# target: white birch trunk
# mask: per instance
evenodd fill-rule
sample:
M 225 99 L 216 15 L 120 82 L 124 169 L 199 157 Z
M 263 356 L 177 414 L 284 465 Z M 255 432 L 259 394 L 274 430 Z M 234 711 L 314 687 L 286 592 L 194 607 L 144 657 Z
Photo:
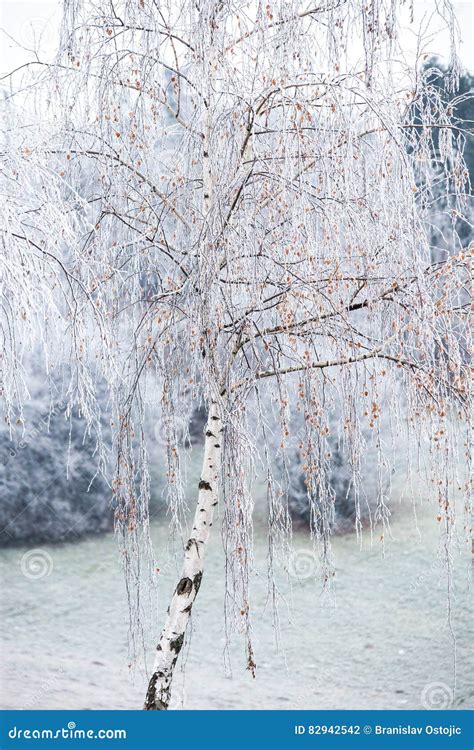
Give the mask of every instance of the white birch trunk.
M 171 685 L 175 666 L 184 641 L 186 629 L 191 617 L 191 609 L 200 587 L 203 573 L 204 556 L 212 525 L 215 507 L 218 501 L 218 485 L 221 451 L 221 440 L 222 426 L 216 403 L 212 402 L 210 407 L 206 429 L 202 471 L 198 487 L 198 501 L 191 533 L 185 548 L 185 555 L 180 578 L 172 597 L 168 610 L 166 622 L 159 640 L 153 671 L 149 684 L 144 707 L 145 710 L 167 710 L 171 695 Z

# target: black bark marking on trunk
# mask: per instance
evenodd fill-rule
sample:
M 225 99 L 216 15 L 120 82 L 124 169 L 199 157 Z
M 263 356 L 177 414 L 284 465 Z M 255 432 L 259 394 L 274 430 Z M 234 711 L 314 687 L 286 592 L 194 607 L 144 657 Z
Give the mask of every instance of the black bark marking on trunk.
M 211 415 L 211 419 L 214 421 L 218 421 L 219 419 L 219 417 L 213 415 L 212 417 Z
M 186 606 L 182 611 L 184 613 L 190 613 L 192 608 L 193 603 L 192 602 Z
M 214 447 L 216 448 L 220 448 L 220 444 L 215 444 Z
M 179 582 L 176 589 L 176 595 L 185 595 L 189 594 L 191 590 L 193 585 L 193 581 L 187 577 L 183 577 Z
M 144 705 L 145 710 L 155 710 L 155 704 L 156 684 L 158 677 L 158 673 L 154 673 L 150 679 L 145 701 L 145 707 Z
M 156 684 L 159 678 L 164 676 L 162 672 L 157 672 L 152 675 L 151 679 L 150 679 L 145 701 L 144 710 L 168 710 L 168 703 L 163 702 L 161 699 L 157 699 L 156 694 Z M 169 688 L 168 690 L 168 702 L 169 700 Z
M 201 583 L 203 574 L 201 570 L 200 572 L 196 573 L 196 574 L 193 579 L 193 582 L 195 590 L 195 596 L 196 596 L 199 590 Z
M 208 430 L 207 430 L 205 434 L 207 438 L 208 437 L 216 437 L 212 431 Z
M 186 544 L 185 551 L 189 551 L 193 545 L 193 544 L 197 546 L 197 542 L 195 538 L 191 537 L 192 538 L 189 538 Z
M 201 490 L 211 491 L 212 490 L 211 486 L 208 482 L 201 479 L 198 486 L 198 489 Z
M 184 633 L 182 633 L 175 639 L 170 641 L 169 645 L 171 650 L 175 652 L 178 655 L 182 647 L 184 640 Z

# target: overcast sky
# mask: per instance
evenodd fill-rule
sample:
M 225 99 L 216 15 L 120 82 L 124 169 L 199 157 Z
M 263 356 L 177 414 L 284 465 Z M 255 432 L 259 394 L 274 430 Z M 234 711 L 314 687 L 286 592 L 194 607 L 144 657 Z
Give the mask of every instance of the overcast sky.
M 40 40 L 41 53 L 46 56 L 50 55 L 55 48 L 60 17 L 61 0 L 0 0 L 0 27 L 3 31 L 0 40 L 0 71 L 7 72 L 31 59 L 32 55 L 26 49 L 22 50 L 3 32 L 5 32 L 27 49 L 35 46 L 35 41 Z M 454 5 L 463 38 L 460 51 L 463 64 L 472 71 L 474 70 L 474 0 L 454 0 Z M 403 30 L 403 42 L 408 58 L 413 56 L 415 48 L 415 38 L 414 29 L 433 13 L 436 0 L 414 0 L 415 18 L 415 26 Z M 448 53 L 449 41 L 446 30 L 439 30 L 428 44 L 427 52 L 445 57 Z

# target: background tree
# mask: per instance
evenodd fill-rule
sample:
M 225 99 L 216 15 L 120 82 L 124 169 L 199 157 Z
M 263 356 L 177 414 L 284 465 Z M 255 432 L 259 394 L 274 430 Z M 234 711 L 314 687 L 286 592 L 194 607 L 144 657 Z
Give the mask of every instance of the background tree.
M 472 96 L 473 88 L 473 75 L 467 71 L 462 74 L 455 92 L 446 89 L 444 84 L 447 71 L 442 61 L 436 58 L 430 58 L 423 63 L 419 74 L 427 93 L 415 101 L 412 108 L 413 136 L 417 141 L 419 163 L 429 165 L 429 179 L 425 181 L 423 168 L 419 172 L 420 188 L 429 194 L 429 210 L 425 216 L 431 243 L 433 260 L 442 260 L 469 244 L 473 236 L 473 207 L 470 199 L 472 182 L 474 175 L 474 145 L 473 132 L 474 112 Z M 461 173 L 465 181 L 466 199 L 460 212 L 458 207 L 459 191 L 450 189 L 449 180 Z M 449 114 L 455 138 L 446 143 L 444 132 L 437 120 L 439 111 L 445 111 Z M 445 168 L 446 161 L 452 165 L 448 173 Z M 426 125 L 431 122 L 431 127 Z
M 431 193 L 429 202 L 424 215 L 428 236 L 430 240 L 432 261 L 444 261 L 464 247 L 468 247 L 473 237 L 473 204 L 469 198 L 474 177 L 474 149 L 473 126 L 474 110 L 472 96 L 474 82 L 472 74 L 466 71 L 460 76 L 458 86 L 454 92 L 446 88 L 445 78 L 449 71 L 441 59 L 429 58 L 421 66 L 419 75 L 424 77 L 423 87 L 428 89 L 429 94 L 415 100 L 410 118 L 414 125 L 412 133 L 418 142 L 423 141 L 424 157 L 430 165 L 428 187 L 422 182 L 420 187 L 427 187 Z M 337 437 L 334 433 L 328 479 L 334 490 L 335 530 L 346 530 L 351 527 L 356 512 L 350 485 L 350 468 L 348 460 L 338 445 Z M 449 110 L 454 132 L 461 136 L 454 140 L 451 159 L 464 158 L 469 177 L 465 185 L 465 204 L 461 213 L 457 211 L 456 204 L 459 192 L 446 189 L 445 156 L 440 153 L 443 146 L 443 129 L 438 127 L 438 99 L 442 102 L 441 110 Z M 289 468 L 291 478 L 289 496 L 289 505 L 294 516 L 306 522 L 310 519 L 311 508 L 306 489 L 304 474 L 301 470 L 302 462 L 296 450 L 294 459 Z M 377 486 L 374 456 L 365 450 L 365 470 L 363 474 L 363 488 L 366 499 L 362 512 L 370 518 L 372 504 L 375 500 Z M 388 426 L 385 422 L 381 429 L 381 438 L 386 441 L 390 440 Z M 419 116 L 422 107 L 427 108 L 423 116 Z
M 110 487 L 98 469 L 98 462 L 94 454 L 97 447 L 97 437 L 87 432 L 85 421 L 76 410 L 65 418 L 67 403 L 62 401 L 62 383 L 52 381 L 47 384 L 42 371 L 37 372 L 33 362 L 28 362 L 28 399 L 21 410 L 14 414 L 10 424 L 0 423 L 0 490 L 2 501 L 0 507 L 0 541 L 3 545 L 28 542 L 63 542 L 78 539 L 86 534 L 96 534 L 113 529 L 113 510 L 110 505 Z M 101 421 L 101 440 L 103 446 L 108 446 L 110 434 L 105 416 Z M 98 387 L 99 399 L 104 407 L 104 395 Z
M 467 173 L 462 160 L 463 133 L 440 97 L 413 120 L 413 104 L 433 100 L 434 92 L 416 70 L 397 64 L 401 2 L 353 0 L 321 6 L 295 0 L 261 2 L 121 0 L 66 0 L 60 53 L 55 65 L 36 64 L 11 75 L 16 112 L 22 123 L 4 150 L 2 181 L 9 196 L 3 207 L 5 338 L 7 420 L 18 397 L 25 332 L 44 341 L 46 354 L 70 362 L 69 409 L 78 401 L 90 425 L 101 419 L 94 384 L 104 377 L 109 386 L 117 465 L 114 486 L 117 528 L 122 540 L 130 603 L 132 633 L 141 620 L 148 543 L 148 457 L 144 420 L 149 405 L 158 399 L 167 445 L 167 498 L 176 530 L 183 528 L 184 496 L 179 433 L 197 407 L 208 414 L 194 520 L 183 541 L 184 562 L 159 641 L 145 704 L 146 709 L 165 709 L 169 705 L 172 677 L 202 578 L 205 551 L 219 501 L 226 554 L 226 624 L 245 634 L 247 668 L 255 673 L 249 583 L 252 561 L 252 482 L 263 473 L 268 489 L 269 595 L 277 602 L 272 570 L 276 560 L 288 558 L 291 530 L 286 463 L 291 443 L 292 411 L 304 415 L 298 440 L 311 510 L 311 535 L 321 555 L 322 579 L 327 586 L 333 574 L 330 541 L 335 496 L 327 477 L 335 436 L 348 458 L 356 527 L 360 518 L 361 472 L 368 445 L 365 428 L 377 453 L 377 504 L 372 517 L 383 541 L 389 518 L 384 472 L 391 451 L 379 434 L 382 403 L 395 435 L 408 426 L 407 451 L 412 464 L 429 449 L 429 474 L 437 491 L 442 538 L 449 575 L 449 544 L 455 521 L 453 489 L 460 422 L 466 410 L 465 299 L 468 249 L 460 244 L 447 260 L 432 263 L 424 219 L 440 169 L 458 211 L 463 211 Z M 442 133 L 443 148 L 435 170 L 416 131 L 435 127 Z M 36 117 L 26 121 L 20 106 L 25 89 L 37 103 Z M 445 86 L 455 87 L 459 69 L 454 50 Z M 276 472 L 272 454 L 275 445 L 282 470 Z

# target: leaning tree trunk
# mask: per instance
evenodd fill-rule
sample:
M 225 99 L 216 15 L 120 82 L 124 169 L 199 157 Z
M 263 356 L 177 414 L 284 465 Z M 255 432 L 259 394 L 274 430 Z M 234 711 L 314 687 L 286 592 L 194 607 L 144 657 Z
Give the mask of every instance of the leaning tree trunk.
M 171 685 L 175 666 L 184 642 L 185 632 L 191 616 L 191 610 L 200 587 L 203 573 L 203 561 L 213 519 L 214 509 L 218 501 L 218 484 L 221 450 L 221 441 L 222 426 L 216 403 L 212 401 L 207 422 L 202 470 L 198 488 L 198 500 L 191 533 L 185 548 L 185 555 L 180 577 L 168 609 L 166 622 L 159 641 L 152 675 L 149 682 L 144 708 L 146 710 L 167 710 L 171 695 Z

